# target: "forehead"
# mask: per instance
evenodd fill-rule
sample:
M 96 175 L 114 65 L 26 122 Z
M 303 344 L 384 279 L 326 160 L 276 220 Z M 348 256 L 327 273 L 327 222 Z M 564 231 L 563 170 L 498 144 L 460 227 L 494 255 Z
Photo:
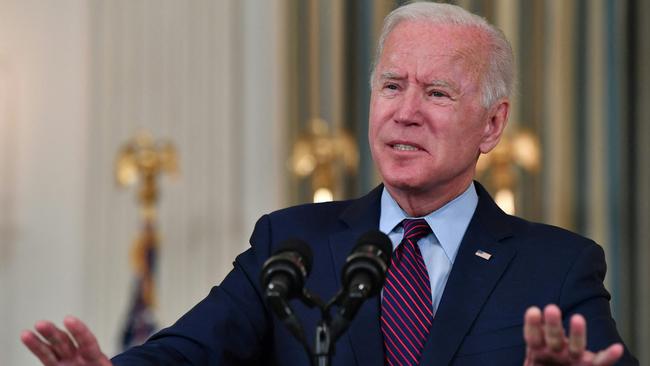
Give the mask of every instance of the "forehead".
M 396 72 L 400 69 L 408 69 L 403 71 L 415 72 L 418 76 L 427 77 L 429 73 L 438 73 L 445 70 L 451 72 L 455 71 L 467 75 L 476 76 L 472 79 L 477 80 L 485 68 L 487 58 L 487 37 L 484 31 L 476 27 L 450 24 L 434 24 L 423 21 L 403 21 L 396 26 L 387 37 L 378 65 L 382 69 L 389 69 Z

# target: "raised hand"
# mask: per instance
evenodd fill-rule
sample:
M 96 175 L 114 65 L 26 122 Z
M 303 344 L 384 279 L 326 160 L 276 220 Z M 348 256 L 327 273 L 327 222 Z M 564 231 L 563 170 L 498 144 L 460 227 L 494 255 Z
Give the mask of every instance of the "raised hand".
M 26 346 L 41 362 L 44 366 L 108 366 L 112 365 L 109 359 L 103 354 L 95 337 L 85 324 L 75 317 L 67 316 L 63 322 L 67 332 L 58 328 L 52 323 L 48 321 L 40 321 L 35 324 L 35 331 L 27 330 L 21 333 L 21 340 Z
M 526 358 L 523 366 L 542 366 L 546 365 L 569 366 L 611 366 L 620 359 L 624 351 L 623 344 L 616 343 L 596 353 L 586 350 L 587 325 L 584 317 L 578 314 L 572 316 L 570 320 L 570 328 L 568 338 L 562 324 L 562 315 L 560 309 L 555 305 L 547 305 L 542 312 L 538 307 L 530 307 L 525 313 L 524 336 L 527 346 Z

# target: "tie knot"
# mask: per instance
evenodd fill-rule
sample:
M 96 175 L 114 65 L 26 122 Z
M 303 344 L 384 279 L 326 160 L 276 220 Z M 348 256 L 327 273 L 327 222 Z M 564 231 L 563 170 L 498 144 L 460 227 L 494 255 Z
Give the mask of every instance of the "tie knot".
M 413 242 L 417 242 L 420 239 L 428 234 L 432 231 L 425 219 L 406 219 L 402 221 L 402 225 L 404 229 L 404 233 L 403 240 L 412 240 Z

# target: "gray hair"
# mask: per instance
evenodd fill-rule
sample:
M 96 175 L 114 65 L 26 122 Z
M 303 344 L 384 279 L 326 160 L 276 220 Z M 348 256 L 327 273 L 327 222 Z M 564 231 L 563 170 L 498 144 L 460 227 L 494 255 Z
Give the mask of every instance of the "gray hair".
M 485 33 L 488 39 L 489 58 L 488 68 L 482 80 L 482 105 L 487 108 L 499 99 L 511 95 L 515 81 L 514 58 L 513 52 L 510 44 L 501 30 L 491 25 L 483 18 L 477 15 L 473 14 L 458 6 L 449 4 L 422 2 L 416 2 L 394 9 L 385 19 L 379 39 L 370 81 L 372 85 L 375 81 L 375 70 L 380 57 L 383 51 L 385 41 L 392 30 L 400 23 L 404 21 L 423 21 L 435 24 L 442 24 L 459 25 L 477 28 Z

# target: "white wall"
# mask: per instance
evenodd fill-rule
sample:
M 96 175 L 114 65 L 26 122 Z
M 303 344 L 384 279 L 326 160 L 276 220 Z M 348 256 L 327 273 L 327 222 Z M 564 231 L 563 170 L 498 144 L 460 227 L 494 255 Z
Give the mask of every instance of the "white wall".
M 0 365 L 36 365 L 36 360 L 19 344 L 19 332 L 43 317 L 59 322 L 66 313 L 80 315 L 95 331 L 108 354 L 117 352 L 117 338 L 126 312 L 131 284 L 128 251 L 138 229 L 134 190 L 119 190 L 113 182 L 112 168 L 119 146 L 140 128 L 149 129 L 155 136 L 173 139 L 181 155 L 181 177 L 175 181 L 163 176 L 160 208 L 161 246 L 158 316 L 162 325 L 170 323 L 202 297 L 229 271 L 234 255 L 244 249 L 257 216 L 286 204 L 284 164 L 286 154 L 283 73 L 283 1 L 238 0 L 181 2 L 170 0 L 153 1 L 0 0 L 0 325 Z
M 24 365 L 33 362 L 19 347 L 18 333 L 40 318 L 62 318 L 66 313 L 82 311 L 81 272 L 84 212 L 83 206 L 86 148 L 87 82 L 86 15 L 85 2 L 75 0 L 47 2 L 29 1 L 0 1 L 0 80 L 4 83 L 0 113 L 0 155 L 0 195 L 4 203 L 0 219 L 5 229 L 1 238 L 2 256 L 0 260 L 0 323 L 3 327 L 0 337 L 0 365 Z

